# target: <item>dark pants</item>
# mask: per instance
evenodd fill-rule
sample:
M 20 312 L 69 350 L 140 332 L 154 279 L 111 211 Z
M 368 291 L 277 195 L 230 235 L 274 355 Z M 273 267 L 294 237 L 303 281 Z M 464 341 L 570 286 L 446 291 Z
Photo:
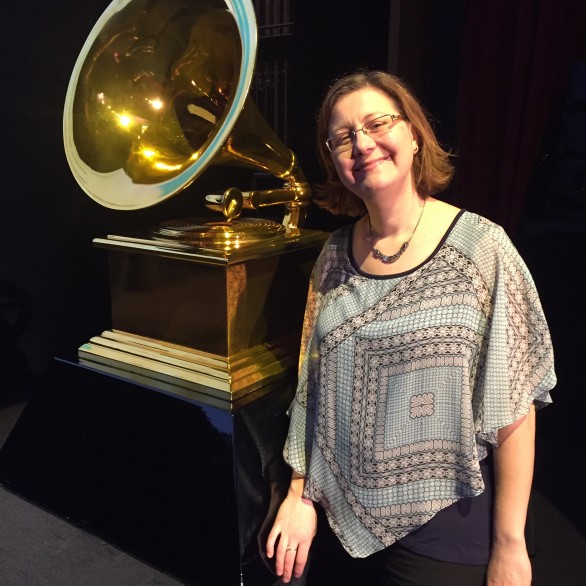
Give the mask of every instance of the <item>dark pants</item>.
M 306 586 L 484 586 L 486 578 L 486 566 L 449 563 L 425 557 L 414 553 L 396 544 L 364 559 L 353 558 L 347 554 L 330 528 L 324 514 L 320 511 L 318 517 L 318 533 L 312 547 Z

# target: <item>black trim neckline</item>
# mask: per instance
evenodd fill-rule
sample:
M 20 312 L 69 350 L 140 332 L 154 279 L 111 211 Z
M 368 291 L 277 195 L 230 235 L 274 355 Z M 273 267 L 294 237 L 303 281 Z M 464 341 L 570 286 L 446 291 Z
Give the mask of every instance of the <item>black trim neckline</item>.
M 413 268 L 406 271 L 384 275 L 375 275 L 362 271 L 357 265 L 352 252 L 353 233 L 356 223 L 349 227 L 350 232 L 347 246 L 347 254 L 350 264 L 356 273 L 367 278 L 380 280 L 396 278 L 406 276 L 416 271 L 432 260 L 443 246 L 459 220 L 466 211 L 465 209 L 460 209 L 459 211 L 452 221 L 436 247 L 429 256 L 418 265 Z

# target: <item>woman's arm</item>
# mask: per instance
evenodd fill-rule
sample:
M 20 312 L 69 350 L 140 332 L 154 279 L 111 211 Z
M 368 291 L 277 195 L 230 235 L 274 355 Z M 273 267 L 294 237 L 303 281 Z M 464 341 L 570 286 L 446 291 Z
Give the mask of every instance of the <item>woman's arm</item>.
M 493 540 L 490 560 L 488 567 L 488 586 L 529 586 L 531 582 L 531 566 L 527 551 L 524 534 L 527 510 L 532 483 L 534 460 L 535 426 L 535 410 L 532 404 L 529 413 L 515 422 L 499 430 L 498 437 L 498 447 L 494 449 L 495 491 L 493 517 Z
M 266 553 L 268 558 L 272 558 L 275 553 L 275 542 L 279 539 L 276 550 L 275 569 L 277 575 L 282 576 L 282 580 L 285 584 L 290 581 L 292 575 L 298 578 L 303 573 L 308 557 L 310 547 L 317 528 L 317 516 L 312 502 L 302 497 L 305 484 L 305 478 L 294 470 L 287 496 L 279 508 L 273 527 L 267 539 Z

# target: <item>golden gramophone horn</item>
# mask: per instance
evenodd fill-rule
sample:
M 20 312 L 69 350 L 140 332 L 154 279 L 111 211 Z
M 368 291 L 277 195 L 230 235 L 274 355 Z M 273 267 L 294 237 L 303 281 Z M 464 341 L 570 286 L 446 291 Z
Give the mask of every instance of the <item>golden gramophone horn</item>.
M 243 193 L 234 187 L 219 196 L 209 196 L 209 207 L 223 211 L 228 221 L 238 216 L 242 208 L 257 208 L 267 205 L 284 204 L 288 210 L 283 223 L 286 228 L 295 230 L 303 220 L 310 196 L 310 190 L 293 154 L 273 132 L 247 96 L 253 73 L 257 42 L 254 9 L 249 0 L 113 0 L 91 31 L 76 63 L 67 92 L 64 114 L 64 138 L 66 155 L 73 174 L 84 191 L 97 202 L 109 208 L 129 210 L 152 206 L 182 190 L 197 178 L 209 164 L 237 165 L 265 171 L 283 180 L 283 187 L 275 190 Z

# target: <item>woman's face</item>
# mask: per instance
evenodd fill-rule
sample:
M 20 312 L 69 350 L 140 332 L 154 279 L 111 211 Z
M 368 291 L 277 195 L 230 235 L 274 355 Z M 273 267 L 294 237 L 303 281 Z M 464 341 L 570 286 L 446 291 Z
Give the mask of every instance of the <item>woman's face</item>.
M 412 171 L 413 154 L 417 144 L 409 122 L 400 119 L 394 123 L 386 134 L 373 138 L 360 131 L 356 133 L 351 149 L 342 153 L 332 152 L 331 156 L 340 179 L 344 186 L 366 201 L 375 194 L 385 192 L 391 189 L 411 188 L 413 184 Z M 329 136 L 362 128 L 364 124 L 379 116 L 387 114 L 401 114 L 393 99 L 383 92 L 374 88 L 366 87 L 341 97 L 333 108 L 329 123 Z

